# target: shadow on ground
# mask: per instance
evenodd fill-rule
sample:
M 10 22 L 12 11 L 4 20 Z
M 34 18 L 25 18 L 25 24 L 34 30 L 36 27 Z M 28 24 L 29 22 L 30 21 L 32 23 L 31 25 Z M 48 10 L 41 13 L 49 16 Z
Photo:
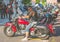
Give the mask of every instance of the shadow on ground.
M 60 26 L 56 26 L 55 29 L 56 34 L 55 35 L 51 34 L 50 37 L 55 36 L 60 36 Z M 21 36 L 23 35 L 16 34 L 15 37 L 20 36 Z M 38 38 L 34 36 L 33 38 Z
M 55 36 L 60 36 L 60 26 L 56 26 L 55 29 L 56 27 L 55 32 L 56 32 Z

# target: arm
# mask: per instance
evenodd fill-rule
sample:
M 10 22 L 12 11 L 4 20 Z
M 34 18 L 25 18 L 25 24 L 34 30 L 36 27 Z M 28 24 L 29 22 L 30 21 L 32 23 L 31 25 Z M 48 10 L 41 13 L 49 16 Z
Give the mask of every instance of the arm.
M 26 18 L 30 18 L 30 17 L 35 15 L 35 13 L 36 12 L 32 11 L 28 14 L 30 15 L 24 16 Z
M 21 17 L 23 18 L 29 18 L 35 13 L 32 11 L 28 14 L 30 15 L 24 16 Z
M 22 18 L 29 18 L 29 15 L 25 16 L 20 17 Z

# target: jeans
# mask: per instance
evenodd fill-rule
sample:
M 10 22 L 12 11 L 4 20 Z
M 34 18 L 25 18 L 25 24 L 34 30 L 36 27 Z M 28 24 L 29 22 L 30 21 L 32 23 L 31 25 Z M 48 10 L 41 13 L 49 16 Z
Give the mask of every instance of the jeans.
M 12 14 L 9 14 L 9 21 L 11 21 Z
M 29 30 L 33 25 L 37 23 L 38 22 L 32 22 L 28 25 L 27 25 L 25 30 L 27 31 L 25 32 L 29 32 Z

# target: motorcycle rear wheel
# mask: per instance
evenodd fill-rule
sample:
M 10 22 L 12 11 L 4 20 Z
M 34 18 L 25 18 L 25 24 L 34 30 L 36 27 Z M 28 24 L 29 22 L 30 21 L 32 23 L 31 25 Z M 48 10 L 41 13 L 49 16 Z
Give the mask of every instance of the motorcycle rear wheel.
M 37 37 L 43 40 L 49 39 L 49 33 L 50 35 L 49 31 L 46 26 L 42 27 L 44 28 L 40 27 L 34 32 L 38 35 L 35 36 L 39 36 Z

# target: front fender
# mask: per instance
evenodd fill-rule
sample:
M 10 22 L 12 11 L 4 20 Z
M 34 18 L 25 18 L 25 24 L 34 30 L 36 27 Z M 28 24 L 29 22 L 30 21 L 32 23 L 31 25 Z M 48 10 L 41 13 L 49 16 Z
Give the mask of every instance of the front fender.
M 16 27 L 13 23 L 7 22 L 5 25 L 5 27 L 11 26 L 13 32 L 16 32 L 17 31 Z
M 16 26 L 14 25 L 12 25 L 12 28 L 13 32 L 16 32 L 17 30 Z
M 4 25 L 7 26 L 9 26 L 14 25 L 10 22 L 8 22 Z

